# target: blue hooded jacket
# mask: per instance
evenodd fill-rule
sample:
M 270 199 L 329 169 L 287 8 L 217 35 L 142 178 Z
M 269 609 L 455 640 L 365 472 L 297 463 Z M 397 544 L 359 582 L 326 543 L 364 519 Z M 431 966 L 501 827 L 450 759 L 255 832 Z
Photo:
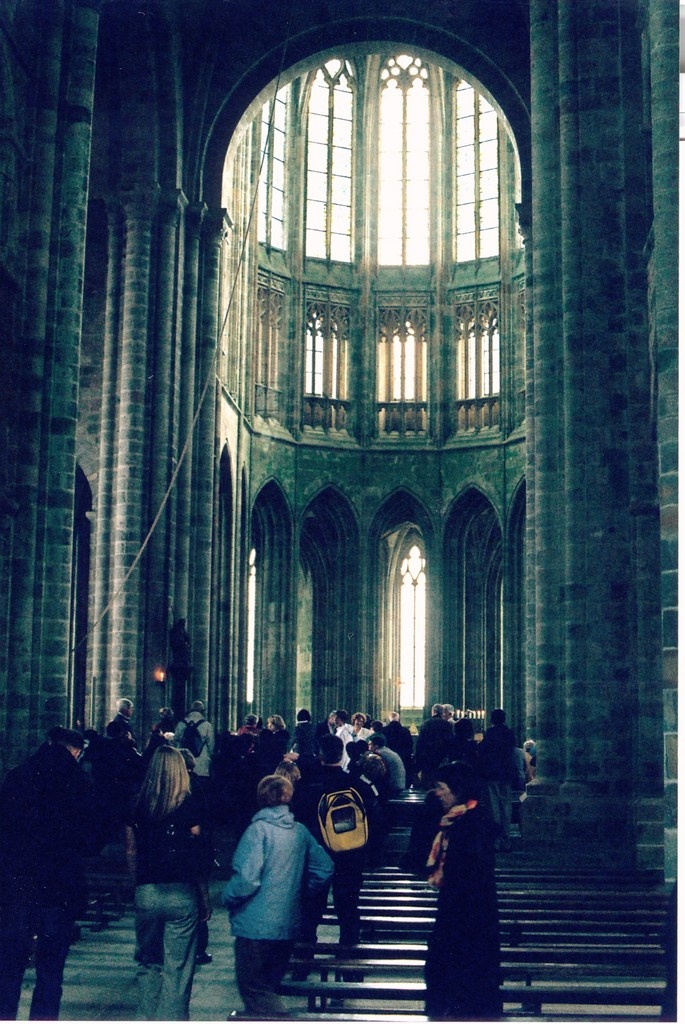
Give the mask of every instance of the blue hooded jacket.
M 334 867 L 330 856 L 314 839 L 306 827 L 295 820 L 287 804 L 259 809 L 241 839 L 233 857 L 232 874 L 222 894 L 220 902 L 229 909 L 233 935 L 254 940 L 294 940 L 299 932 L 301 900 L 306 900 L 311 893 L 325 886 L 333 874 Z

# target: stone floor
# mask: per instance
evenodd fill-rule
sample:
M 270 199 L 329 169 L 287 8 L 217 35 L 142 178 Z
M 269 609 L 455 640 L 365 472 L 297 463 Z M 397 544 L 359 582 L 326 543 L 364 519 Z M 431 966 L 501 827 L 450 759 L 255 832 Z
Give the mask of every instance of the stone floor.
M 133 958 L 135 945 L 133 912 L 126 912 L 119 920 L 111 922 L 103 931 L 92 931 L 83 926 L 80 939 L 72 946 L 66 965 L 60 1020 L 83 1021 L 136 1021 L 136 965 Z M 242 1005 L 235 983 L 233 959 L 233 946 L 227 912 L 219 906 L 218 896 L 225 882 L 217 881 L 212 884 L 213 914 L 209 924 L 210 933 L 209 950 L 213 956 L 213 963 L 196 968 L 189 1017 L 195 1021 L 225 1021 L 233 1011 L 241 1011 Z M 25 976 L 18 1020 L 28 1020 L 31 996 L 35 975 L 30 967 Z M 336 938 L 337 929 L 320 928 L 320 938 Z M 305 1000 L 290 999 L 285 1002 L 293 1008 L 307 1009 Z

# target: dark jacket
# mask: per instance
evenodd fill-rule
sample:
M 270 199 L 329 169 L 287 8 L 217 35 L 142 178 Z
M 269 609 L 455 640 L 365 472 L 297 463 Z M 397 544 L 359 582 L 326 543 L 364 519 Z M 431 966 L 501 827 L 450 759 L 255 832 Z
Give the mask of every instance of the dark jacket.
M 75 914 L 84 906 L 86 892 L 83 856 L 98 853 L 95 807 L 89 781 L 78 763 L 65 746 L 49 745 L 41 748 L 26 764 L 9 771 L 0 791 L 0 901 L 20 901 L 42 906 L 63 906 Z
M 443 883 L 439 891 L 436 921 L 428 944 L 425 970 L 426 992 L 426 1012 L 431 1019 L 456 1020 L 497 1020 L 502 1012 L 499 984 L 500 938 L 495 873 L 494 843 L 497 827 L 479 805 L 454 822 L 450 830 L 450 839 L 445 861 Z
M 449 722 L 440 716 L 434 715 L 422 724 L 416 744 L 415 755 L 415 767 L 418 772 L 433 772 L 447 756 L 450 741 L 452 737 L 452 730 Z
M 413 737 L 408 727 L 402 725 L 398 720 L 392 720 L 385 726 L 384 731 L 386 738 L 388 747 L 396 752 L 401 758 L 405 767 L 405 771 L 409 773 L 412 764 L 413 742 Z
M 309 721 L 302 721 L 297 723 L 295 729 L 293 742 L 290 748 L 302 756 L 316 756 L 317 752 L 317 742 L 314 725 Z
M 478 766 L 481 776 L 487 781 L 501 783 L 511 783 L 515 773 L 514 768 L 514 749 L 516 745 L 515 735 L 511 729 L 504 724 L 499 724 L 488 727 L 478 748 Z

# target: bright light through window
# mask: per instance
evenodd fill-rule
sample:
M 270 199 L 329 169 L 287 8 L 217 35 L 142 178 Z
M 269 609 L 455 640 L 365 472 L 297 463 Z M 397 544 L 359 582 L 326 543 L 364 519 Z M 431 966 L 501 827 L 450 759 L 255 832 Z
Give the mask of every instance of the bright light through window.
M 349 64 L 334 58 L 317 71 L 311 90 L 308 114 L 306 232 L 306 254 L 310 257 L 349 262 L 351 258 L 352 151 L 353 107 L 353 94 L 351 90 Z
M 430 121 L 428 74 L 420 59 L 404 54 L 388 61 L 381 74 L 382 86 L 380 120 L 378 261 L 382 265 L 426 265 L 429 261 L 429 187 Z
M 414 545 L 410 550 L 408 557 L 403 560 L 400 571 L 401 581 L 400 616 L 400 702 L 402 707 L 422 707 L 425 699 L 425 638 L 426 616 L 426 588 L 425 561 L 418 546 Z
M 247 654 L 246 677 L 246 703 L 251 704 L 254 699 L 254 680 L 256 621 L 256 550 L 252 549 L 249 556 L 248 573 L 248 586 L 247 601 L 248 605 L 247 628 Z

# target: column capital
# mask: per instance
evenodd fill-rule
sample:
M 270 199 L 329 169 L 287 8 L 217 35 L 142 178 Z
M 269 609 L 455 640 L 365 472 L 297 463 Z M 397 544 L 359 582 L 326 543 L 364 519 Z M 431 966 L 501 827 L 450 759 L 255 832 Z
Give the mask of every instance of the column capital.
M 120 202 L 129 220 L 146 219 L 152 219 L 157 211 L 161 193 L 160 185 L 156 182 L 141 184 L 136 184 L 120 193 Z
M 203 218 L 202 225 L 205 240 L 210 244 L 220 245 L 226 239 L 230 233 L 232 228 L 232 222 L 225 208 L 206 208 L 206 212 Z
M 516 204 L 515 205 L 518 230 L 526 247 L 529 245 L 532 237 L 532 212 L 530 199 Z
M 182 189 L 177 188 L 171 189 L 160 190 L 159 197 L 159 207 L 161 212 L 183 212 L 189 207 L 189 200 Z

